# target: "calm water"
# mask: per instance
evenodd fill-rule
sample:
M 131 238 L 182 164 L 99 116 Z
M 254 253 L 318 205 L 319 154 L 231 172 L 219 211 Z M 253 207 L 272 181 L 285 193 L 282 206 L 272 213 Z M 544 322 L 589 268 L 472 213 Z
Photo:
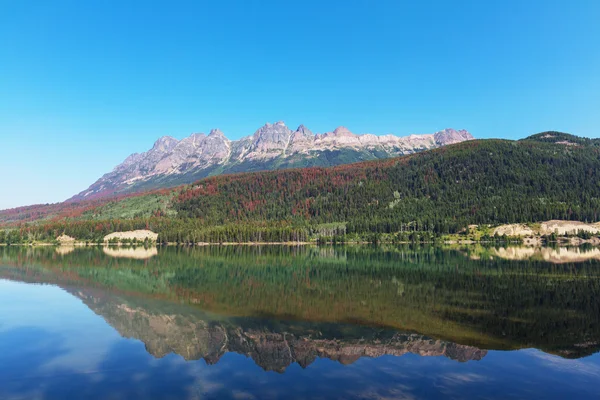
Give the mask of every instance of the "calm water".
M 0 398 L 5 399 L 222 399 L 411 399 L 484 398 L 599 399 L 600 395 L 600 258 L 595 249 L 549 249 L 543 250 L 470 248 L 461 250 L 397 247 L 375 249 L 367 247 L 334 248 L 232 247 L 138 249 L 0 248 Z

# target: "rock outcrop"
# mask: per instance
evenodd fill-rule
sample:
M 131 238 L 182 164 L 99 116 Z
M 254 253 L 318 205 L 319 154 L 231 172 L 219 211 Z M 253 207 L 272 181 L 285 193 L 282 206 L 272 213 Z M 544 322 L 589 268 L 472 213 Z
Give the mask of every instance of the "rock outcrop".
M 115 240 L 119 242 L 123 240 L 136 240 L 142 242 L 146 240 L 152 243 L 155 243 L 159 235 L 149 230 L 134 230 L 136 231 L 115 232 L 105 236 L 103 240 L 105 242 L 115 241 Z
M 560 235 L 575 235 L 581 232 L 585 232 L 593 235 L 600 234 L 600 223 L 587 223 L 578 221 L 556 220 L 551 220 L 532 225 L 522 224 L 513 224 L 501 225 L 493 229 L 493 235 L 524 236 L 549 235 L 553 234 Z

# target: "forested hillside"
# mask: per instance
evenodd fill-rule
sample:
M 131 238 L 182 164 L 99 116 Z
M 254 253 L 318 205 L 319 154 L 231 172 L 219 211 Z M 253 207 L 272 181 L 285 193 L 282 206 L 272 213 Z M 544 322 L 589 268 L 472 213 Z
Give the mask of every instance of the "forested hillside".
M 102 207 L 95 206 L 76 218 L 58 218 L 45 224 L 19 226 L 21 233 L 44 237 L 66 232 L 78 238 L 94 240 L 112 230 L 141 227 L 158 231 L 161 240 L 187 242 L 210 241 L 292 241 L 313 239 L 317 236 L 367 235 L 385 233 L 425 232 L 432 235 L 457 232 L 471 224 L 494 224 L 518 222 L 533 222 L 553 219 L 595 221 L 600 218 L 600 149 L 596 141 L 548 131 L 520 141 L 496 140 L 475 140 L 398 158 L 326 168 L 309 168 L 217 176 L 204 179 L 171 192 L 168 203 L 158 198 L 156 210 L 141 217 L 129 212 L 135 218 L 117 218 L 120 202 L 112 206 L 113 212 L 102 219 Z

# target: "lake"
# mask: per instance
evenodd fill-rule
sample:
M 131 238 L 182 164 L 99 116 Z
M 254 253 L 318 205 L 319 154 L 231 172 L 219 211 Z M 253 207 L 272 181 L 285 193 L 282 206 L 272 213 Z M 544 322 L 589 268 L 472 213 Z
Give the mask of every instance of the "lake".
M 595 248 L 550 248 L 546 249 L 466 247 L 462 248 L 418 247 L 359 247 L 211 246 L 190 248 L 138 248 L 0 247 L 0 399 L 17 399 L 464 399 L 596 399 L 600 397 L 600 259 Z

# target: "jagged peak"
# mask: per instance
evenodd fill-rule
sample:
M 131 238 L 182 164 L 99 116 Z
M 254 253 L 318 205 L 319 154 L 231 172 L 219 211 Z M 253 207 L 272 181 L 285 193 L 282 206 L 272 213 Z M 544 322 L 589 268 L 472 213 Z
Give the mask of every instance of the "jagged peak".
M 192 133 L 191 135 L 185 138 L 180 141 L 179 142 L 175 148 L 176 149 L 184 149 L 190 146 L 197 146 L 204 141 L 207 137 L 205 133 Z
M 127 167 L 138 162 L 144 155 L 145 154 L 136 153 L 132 153 L 134 154 L 129 155 L 122 163 L 116 166 L 112 171 L 116 171 Z
M 175 138 L 171 136 L 167 135 L 165 135 L 156 140 L 155 144 L 156 143 L 166 143 L 177 142 L 179 141 Z
M 225 139 L 227 139 L 226 138 L 223 132 L 219 129 L 212 129 L 209 134 L 208 137 L 221 137 Z
M 123 163 L 128 163 L 126 162 L 131 161 L 136 159 L 142 154 L 135 152 L 137 153 L 133 153 L 126 158 Z
M 335 129 L 334 128 L 333 134 L 337 136 L 354 136 L 354 135 L 350 130 L 343 126 L 340 126 Z
M 174 147 L 179 141 L 173 137 L 171 136 L 162 136 L 154 143 L 153 148 L 153 149 L 164 148 L 162 149 L 170 148 Z
M 296 132 L 297 132 L 303 135 L 308 136 L 313 136 L 313 135 L 312 131 L 305 126 L 306 125 L 300 124 L 296 130 Z
M 202 140 L 208 136 L 204 133 L 199 132 L 197 133 L 193 133 L 189 136 L 179 141 L 179 144 L 186 143 L 191 141 L 194 142 L 198 140 Z
M 261 127 L 256 131 L 258 132 L 269 128 L 282 127 L 283 127 L 287 129 L 287 127 L 283 121 L 278 121 L 274 123 L 267 122 Z
M 456 130 L 452 128 L 446 128 L 445 130 L 439 131 L 434 134 L 434 138 L 437 144 L 442 145 L 450 144 L 459 142 L 467 140 L 471 140 L 475 138 L 465 129 L 460 130 Z
M 176 142 L 179 140 L 169 135 L 164 135 L 157 139 L 156 142 Z
M 444 134 L 448 134 L 457 133 L 466 134 L 470 135 L 470 134 L 467 130 L 463 129 L 455 130 L 457 129 L 451 128 L 446 128 L 442 130 L 435 133 Z
M 277 142 L 282 140 L 287 141 L 287 137 L 293 133 L 282 121 L 280 121 L 273 124 L 267 123 L 256 131 L 253 136 L 253 140 L 256 142 L 262 141 Z

